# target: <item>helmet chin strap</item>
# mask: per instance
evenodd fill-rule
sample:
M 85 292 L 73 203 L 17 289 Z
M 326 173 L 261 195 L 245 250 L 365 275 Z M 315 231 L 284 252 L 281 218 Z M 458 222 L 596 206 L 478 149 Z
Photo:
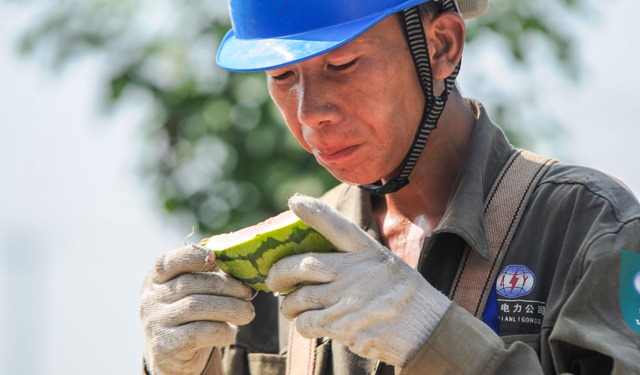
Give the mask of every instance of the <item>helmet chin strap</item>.
M 444 109 L 449 95 L 454 87 L 461 63 L 457 65 L 451 75 L 444 80 L 445 88 L 440 96 L 435 97 L 430 58 L 420 8 L 416 6 L 405 10 L 401 13 L 402 25 L 406 40 L 412 56 L 425 98 L 425 105 L 421 121 L 413 141 L 412 145 L 402 163 L 402 167 L 399 175 L 384 184 L 380 181 L 373 184 L 358 186 L 364 191 L 370 194 L 381 196 L 396 192 L 409 183 L 409 176 L 416 164 L 425 146 L 431 131 L 437 128 L 437 124 Z M 455 2 L 451 0 L 442 0 L 442 10 L 458 12 Z

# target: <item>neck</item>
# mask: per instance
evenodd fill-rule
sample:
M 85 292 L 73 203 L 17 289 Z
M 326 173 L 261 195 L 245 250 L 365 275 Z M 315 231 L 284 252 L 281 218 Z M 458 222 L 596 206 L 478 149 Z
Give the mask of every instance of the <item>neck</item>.
M 436 228 L 445 211 L 449 196 L 461 165 L 472 133 L 476 122 L 476 116 L 463 99 L 458 90 L 453 89 L 438 124 L 438 128 L 432 132 L 425 148 L 409 178 L 411 182 L 399 191 L 382 197 L 376 203 L 374 209 L 384 239 L 385 235 L 384 224 L 385 220 L 411 222 L 426 222 L 426 235 Z M 381 182 L 386 183 L 392 176 Z

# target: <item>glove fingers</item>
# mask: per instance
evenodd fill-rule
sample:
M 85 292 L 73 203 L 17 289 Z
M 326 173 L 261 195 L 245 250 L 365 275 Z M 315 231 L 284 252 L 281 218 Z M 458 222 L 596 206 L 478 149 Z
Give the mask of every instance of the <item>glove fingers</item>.
M 206 260 L 211 250 L 197 245 L 192 245 L 167 252 L 161 255 L 157 258 L 154 270 L 152 276 L 153 281 L 159 285 L 181 274 L 191 272 L 206 272 L 214 270 L 216 268 L 215 264 L 209 263 Z
M 233 297 L 248 300 L 252 297 L 252 289 L 238 280 L 224 274 L 207 272 L 208 273 L 191 273 L 183 274 L 165 283 L 166 289 L 164 293 L 166 296 L 165 300 L 178 300 L 194 294 L 213 295 Z
M 326 322 L 325 317 L 327 313 L 327 310 L 311 310 L 303 313 L 296 318 L 296 328 L 301 335 L 306 338 L 329 337 L 329 333 L 334 333 L 327 329 L 322 322 Z
M 197 349 L 217 346 L 219 347 L 228 346 L 234 342 L 237 332 L 237 327 L 225 322 L 196 321 L 176 327 L 170 327 L 164 333 L 167 337 L 171 337 L 171 340 L 163 340 L 156 343 L 152 343 L 154 351 L 158 356 L 170 356 L 177 359 L 185 360 L 190 358 Z
M 310 311 L 306 312 L 299 316 L 296 322 L 296 328 L 301 335 L 306 338 L 323 337 L 330 337 L 341 344 L 347 346 L 354 353 L 367 358 L 385 360 L 389 357 L 387 353 L 380 353 L 380 342 L 386 340 L 386 338 L 381 337 L 375 332 L 360 331 L 356 334 L 352 333 L 359 328 L 358 322 L 359 318 L 356 314 L 346 314 L 355 324 L 344 324 L 347 322 L 334 319 L 334 315 L 342 315 L 343 311 L 337 312 L 332 308 L 326 310 Z M 393 331 L 387 333 L 388 337 L 394 335 Z
M 290 208 L 302 221 L 322 234 L 340 250 L 347 252 L 355 252 L 364 250 L 372 246 L 368 246 L 373 240 L 363 231 L 359 227 L 337 211 L 320 200 L 302 195 L 295 195 L 290 198 L 288 203 Z
M 287 257 L 275 263 L 270 270 L 265 281 L 270 290 L 275 291 L 281 291 L 302 283 L 326 283 L 333 280 L 335 272 L 329 265 L 334 265 L 337 263 L 330 258 L 341 255 L 336 253 L 332 254 L 312 254 L 304 254 Z
M 183 352 L 179 351 L 174 353 L 172 358 L 162 357 L 155 359 L 154 364 L 154 369 L 153 374 L 199 374 L 202 368 L 204 368 L 214 348 L 212 347 L 204 347 L 191 352 Z
M 295 318 L 306 311 L 320 310 L 332 305 L 335 301 L 336 293 L 334 293 L 334 286 L 327 284 L 321 285 L 306 285 L 286 295 L 282 301 L 280 308 L 280 311 L 284 317 L 290 320 Z
M 220 322 L 204 322 L 200 321 L 190 323 L 182 327 L 188 326 L 190 331 L 192 331 L 193 342 L 196 348 L 200 348 L 216 346 L 221 347 L 230 345 L 234 343 L 237 331 L 238 328 L 228 323 Z
M 230 297 L 203 295 L 192 295 L 170 305 L 167 310 L 163 313 L 166 318 L 166 324 L 174 326 L 199 321 L 209 321 L 228 322 L 235 325 L 244 325 L 249 323 L 254 318 L 255 314 L 253 306 L 250 302 Z
M 344 342 L 344 337 L 356 337 L 363 333 L 364 328 L 370 325 L 366 309 L 363 311 L 367 302 L 361 296 L 354 295 L 349 298 L 344 298 L 337 300 L 331 305 L 323 309 L 311 310 L 303 312 L 297 317 L 296 326 L 299 332 L 305 337 L 330 337 L 341 341 L 342 344 L 350 346 Z M 359 334 L 352 334 L 357 331 Z
M 362 322 L 363 316 L 359 314 L 354 310 L 353 301 L 343 300 L 327 309 L 306 311 L 299 315 L 296 321 L 296 328 L 301 335 L 307 338 L 320 337 L 330 337 L 335 340 L 348 347 L 357 354 L 363 356 L 368 350 L 363 350 L 365 346 L 375 345 L 376 339 L 380 341 L 380 337 L 373 336 L 368 332 L 362 330 Z

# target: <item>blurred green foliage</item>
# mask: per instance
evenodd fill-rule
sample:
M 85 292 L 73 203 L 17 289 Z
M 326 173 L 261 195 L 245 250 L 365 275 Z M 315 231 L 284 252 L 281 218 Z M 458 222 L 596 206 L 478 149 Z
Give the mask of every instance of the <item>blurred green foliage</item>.
M 142 126 L 146 144 L 142 152 L 141 164 L 143 173 L 168 212 L 192 215 L 202 233 L 225 232 L 253 224 L 286 209 L 286 199 L 296 192 L 319 196 L 338 182 L 298 145 L 287 129 L 278 110 L 268 96 L 264 73 L 239 74 L 226 72 L 215 66 L 215 55 L 219 42 L 229 27 L 225 0 L 68 0 L 47 3 L 31 28 L 25 31 L 22 41 L 22 52 L 36 54 L 55 68 L 62 66 L 75 58 L 96 53 L 105 64 L 106 105 L 113 106 L 123 102 L 146 105 L 150 115 Z M 552 47 L 547 57 L 564 66 L 568 76 L 577 70 L 572 51 L 575 39 L 547 16 L 549 1 L 493 0 L 488 15 L 468 23 L 468 45 L 488 34 L 506 40 L 509 52 L 502 57 L 516 64 L 527 64 L 527 35 L 541 35 Z M 584 0 L 553 1 L 553 6 L 565 12 L 578 12 Z M 500 122 L 505 112 L 517 110 L 497 104 L 492 118 Z M 526 145 L 517 129 L 504 128 L 513 142 Z M 473 64 L 467 60 L 462 66 Z

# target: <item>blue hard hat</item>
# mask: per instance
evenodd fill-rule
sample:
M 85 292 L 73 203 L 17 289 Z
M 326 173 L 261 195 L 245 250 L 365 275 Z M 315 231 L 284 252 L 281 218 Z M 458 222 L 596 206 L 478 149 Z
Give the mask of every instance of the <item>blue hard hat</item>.
M 292 64 L 319 55 L 336 48 L 354 39 L 379 21 L 392 14 L 425 2 L 429 0 L 283 0 L 229 0 L 229 8 L 233 27 L 222 40 L 217 56 L 217 63 L 224 69 L 243 72 L 267 70 Z

